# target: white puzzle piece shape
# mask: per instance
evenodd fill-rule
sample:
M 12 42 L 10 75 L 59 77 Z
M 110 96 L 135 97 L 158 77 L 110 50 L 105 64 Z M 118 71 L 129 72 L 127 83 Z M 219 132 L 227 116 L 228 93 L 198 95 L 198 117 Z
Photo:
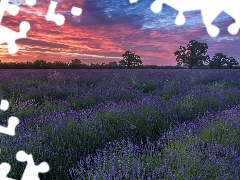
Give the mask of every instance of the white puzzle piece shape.
M 18 51 L 18 47 L 15 42 L 18 39 L 24 38 L 28 35 L 25 34 L 30 30 L 30 24 L 28 22 L 24 21 L 20 23 L 20 28 L 19 26 L 20 32 L 16 32 L 8 28 L 1 25 L 0 26 L 0 44 L 7 43 L 8 43 L 8 52 L 11 54 L 13 54 L 17 52 Z
M 218 27 L 212 24 L 212 23 L 217 16 L 223 11 L 225 12 L 235 20 L 235 23 L 231 24 L 228 28 L 228 32 L 233 35 L 235 35 L 238 33 L 240 26 L 240 13 L 239 9 L 240 5 L 240 1 L 238 0 L 205 0 L 201 1 L 195 0 L 181 0 L 183 1 L 175 0 L 155 0 L 152 4 L 150 8 L 154 13 L 158 13 L 161 12 L 163 3 L 164 4 L 166 4 L 177 10 L 179 12 L 176 18 L 175 23 L 175 24 L 179 25 L 183 25 L 184 24 L 186 20 L 183 14 L 186 11 L 201 10 L 202 18 L 207 31 L 210 36 L 215 37 L 219 34 L 220 31 Z M 132 3 L 138 2 L 138 0 L 129 0 L 131 4 Z
M 10 164 L 9 164 L 5 162 L 4 162 L 0 164 L 0 180 L 16 180 L 8 177 L 7 176 L 9 172 L 10 172 L 11 168 Z
M 7 135 L 14 136 L 15 134 L 15 129 L 16 127 L 19 123 L 19 119 L 16 117 L 13 116 L 9 118 L 8 121 L 8 127 L 6 127 L 0 126 L 0 133 L 6 134 Z
M 50 4 L 46 17 L 46 21 L 53 21 L 59 26 L 63 25 L 65 20 L 65 17 L 63 15 L 59 14 L 55 14 L 55 10 L 58 2 L 52 1 L 51 0 Z
M 22 176 L 21 180 L 40 180 L 38 174 L 39 173 L 45 173 L 49 171 L 49 167 L 48 163 L 44 162 L 43 162 L 36 166 L 33 160 L 32 154 L 28 154 L 23 151 L 19 151 L 16 155 L 16 159 L 20 162 L 27 162 L 27 165 Z
M 80 16 L 82 13 L 82 9 L 77 7 L 75 7 L 73 6 L 71 10 L 71 14 L 75 16 Z
M 6 111 L 9 107 L 9 102 L 6 100 L 2 99 L 1 101 L 0 108 L 2 111 Z
M 26 4 L 30 6 L 32 6 L 36 4 L 36 0 L 26 0 Z
M 2 20 L 2 16 L 3 17 L 5 11 L 14 16 L 18 14 L 20 8 L 16 5 L 14 4 L 9 4 L 9 0 L 1 0 L 0 5 L 0 24 Z

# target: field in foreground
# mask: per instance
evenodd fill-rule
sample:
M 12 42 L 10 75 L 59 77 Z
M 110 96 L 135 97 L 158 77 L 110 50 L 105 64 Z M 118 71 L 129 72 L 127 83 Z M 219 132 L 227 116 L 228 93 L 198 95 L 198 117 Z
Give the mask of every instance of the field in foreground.
M 48 173 L 40 174 L 41 179 L 167 179 L 240 179 L 240 147 L 240 84 L 240 70 L 139 70 L 124 70 L 1 70 L 0 84 L 0 98 L 10 100 L 10 107 L 8 111 L 0 112 L 0 125 L 7 125 L 7 118 L 13 115 L 20 119 L 20 123 L 16 129 L 17 134 L 12 137 L 0 134 L 1 142 L 0 146 L 1 150 L 0 162 L 9 162 L 12 167 L 9 177 L 20 180 L 26 164 L 16 161 L 15 156 L 20 149 L 32 154 L 37 165 L 43 161 L 47 161 L 51 169 Z

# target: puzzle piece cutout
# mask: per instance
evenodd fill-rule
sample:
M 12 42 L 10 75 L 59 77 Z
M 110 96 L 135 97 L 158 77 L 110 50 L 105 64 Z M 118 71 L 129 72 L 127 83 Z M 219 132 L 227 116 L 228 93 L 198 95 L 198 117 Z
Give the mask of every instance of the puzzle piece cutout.
M 1 31 L 0 38 L 0 44 L 7 43 L 8 43 L 8 52 L 11 54 L 13 54 L 17 52 L 18 51 L 18 47 L 15 42 L 18 39 L 24 38 L 26 37 L 26 33 L 30 30 L 30 25 L 28 22 L 24 21 L 22 22 L 21 22 L 19 27 L 20 31 L 21 32 L 16 32 L 8 28 L 1 25 L 0 26 L 0 33 Z M 2 0 L 0 4 L 0 23 L 2 20 L 2 18 L 5 11 L 6 11 L 12 15 L 14 16 L 18 14 L 19 10 L 19 8 L 18 6 L 13 4 L 9 4 L 9 0 Z M 36 0 L 26 0 L 26 3 L 29 5 L 34 5 L 36 2 Z
M 131 4 L 134 3 L 138 2 L 138 0 L 129 0 Z
M 21 180 L 40 180 L 38 176 L 38 173 L 44 173 L 48 172 L 50 168 L 49 167 L 48 163 L 44 162 L 43 162 L 36 166 L 33 159 L 32 154 L 28 154 L 23 151 L 18 151 L 18 152 L 16 155 L 16 159 L 21 162 L 27 162 L 27 165 L 22 176 Z M 8 119 L 8 128 L 0 126 L 0 133 L 4 133 L 5 134 L 14 136 L 15 134 L 15 129 L 16 127 L 19 123 L 19 119 L 16 117 L 13 116 Z M 11 168 L 10 164 L 4 162 L 0 164 L 0 180 L 16 180 L 8 177 L 7 176 L 9 172 L 10 172 Z M 9 102 L 6 100 L 1 100 L 0 108 L 1 110 L 6 111 L 9 107 Z
M 60 26 L 64 24 L 65 18 L 63 15 L 59 14 L 60 13 L 55 14 L 55 12 L 58 2 L 54 1 L 51 1 L 50 4 L 46 17 L 46 20 L 49 21 L 53 21 L 58 25 Z M 72 15 L 78 16 L 81 15 L 82 11 L 82 9 L 77 7 L 75 7 L 73 6 L 71 10 Z
M 19 119 L 17 117 L 11 116 L 8 120 L 8 127 L 6 127 L 0 126 L 0 133 L 2 133 L 8 135 L 14 136 L 15 134 L 15 129 L 16 127 L 19 123 Z M 9 107 L 9 102 L 6 100 L 1 100 L 0 109 L 4 111 L 6 111 Z
M 43 162 L 36 166 L 34 163 L 33 158 L 31 154 L 29 155 L 23 151 L 18 151 L 18 153 L 16 155 L 16 159 L 20 162 L 27 162 L 27 165 L 21 178 L 21 180 L 40 180 L 38 173 L 45 173 L 49 171 L 49 167 L 48 163 L 44 162 Z M 5 162 L 0 164 L 0 180 L 14 180 L 14 179 L 7 177 L 7 176 L 11 169 L 11 166 L 7 163 Z
M 58 2 L 54 1 L 51 1 L 50 4 L 46 17 L 46 21 L 53 21 L 59 26 L 63 25 L 65 20 L 65 17 L 63 15 L 59 14 L 55 14 L 55 10 Z
M 48 163 L 44 162 L 43 162 L 36 166 L 33 160 L 32 154 L 28 154 L 23 151 L 18 151 L 18 153 L 16 155 L 16 159 L 20 162 L 27 162 L 27 165 L 22 176 L 21 180 L 40 180 L 38 174 L 39 173 L 45 173 L 49 171 L 49 167 Z
M 210 36 L 215 37 L 219 34 L 220 31 L 218 27 L 212 24 L 212 23 L 217 16 L 223 11 L 225 12 L 233 18 L 236 22 L 228 26 L 228 31 L 230 34 L 235 35 L 238 33 L 240 26 L 240 13 L 239 9 L 240 5 L 240 1 L 238 0 L 209 0 L 211 1 L 185 0 L 180 1 L 178 0 L 156 0 L 152 3 L 151 7 L 151 9 L 154 13 L 158 13 L 161 12 L 163 3 L 164 4 L 166 4 L 177 10 L 179 12 L 176 18 L 175 23 L 175 24 L 179 25 L 183 25 L 186 21 L 185 16 L 184 18 L 183 12 L 186 11 L 201 10 L 204 25 L 206 26 L 207 31 Z M 129 0 L 131 4 L 132 3 L 138 2 L 138 0 Z
M 0 133 L 2 133 L 8 135 L 14 136 L 15 134 L 15 129 L 16 127 L 19 123 L 19 119 L 17 117 L 11 116 L 8 120 L 8 127 L 6 127 L 0 126 Z
M 21 32 L 16 32 L 8 28 L 1 25 L 0 26 L 0 44 L 6 43 L 7 41 L 8 45 L 8 52 L 11 54 L 13 54 L 17 52 L 18 51 L 18 47 L 15 42 L 18 39 L 24 38 L 26 37 L 26 33 L 30 30 L 30 24 L 28 22 L 24 21 L 22 22 L 21 22 L 19 27 L 20 31 Z
M 16 180 L 8 177 L 7 176 L 11 169 L 11 167 L 8 163 L 4 162 L 0 164 L 0 180 Z
M 0 5 L 0 23 L 1 23 L 4 12 L 6 11 L 10 14 L 14 16 L 18 14 L 19 11 L 19 7 L 16 5 L 7 3 L 10 1 L 8 0 L 1 0 Z
M 9 107 L 9 102 L 8 101 L 3 99 L 4 100 L 1 100 L 0 108 L 2 111 L 6 111 Z
M 82 13 L 82 9 L 77 7 L 75 7 L 73 6 L 71 10 L 72 15 L 76 16 L 80 16 Z
M 0 38 L 0 44 L 7 43 L 8 43 L 8 51 L 10 54 L 14 54 L 18 51 L 18 47 L 15 42 L 18 39 L 24 38 L 26 37 L 26 33 L 30 30 L 30 25 L 28 22 L 24 21 L 22 22 L 21 22 L 19 27 L 20 31 L 21 32 L 16 32 L 8 28 L 1 25 L 0 26 L 0 33 L 1 31 Z M 55 14 L 55 10 L 58 2 L 52 1 L 51 0 L 46 17 L 47 22 L 48 21 L 53 21 L 58 25 L 60 26 L 64 24 L 65 18 L 63 15 L 59 14 Z M 1 0 L 0 5 L 0 23 L 1 23 L 3 15 L 5 11 L 9 13 L 14 16 L 18 14 L 19 10 L 18 6 L 13 4 L 9 4 L 9 0 Z M 72 7 L 71 11 L 72 15 L 79 16 L 82 12 L 82 8 Z M 36 4 L 36 0 L 26 0 L 26 4 L 30 6 L 32 6 Z
M 36 4 L 36 0 L 26 0 L 26 4 L 30 6 L 32 6 Z

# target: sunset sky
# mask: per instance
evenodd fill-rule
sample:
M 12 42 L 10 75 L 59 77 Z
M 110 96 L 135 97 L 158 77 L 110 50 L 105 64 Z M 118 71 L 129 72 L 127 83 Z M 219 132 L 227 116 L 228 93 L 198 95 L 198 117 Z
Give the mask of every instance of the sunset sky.
M 233 57 L 240 63 L 240 32 L 236 35 L 229 34 L 227 27 L 236 21 L 223 11 L 212 23 L 220 28 L 220 34 L 214 38 L 210 37 L 202 21 L 201 15 L 201 11 L 192 11 L 184 13 L 187 22 L 181 26 L 177 26 L 174 22 L 178 12 L 169 6 L 165 5 L 160 13 L 156 14 L 151 11 L 150 7 L 153 0 L 139 0 L 139 2 L 131 4 L 128 0 L 56 0 L 58 3 L 55 13 L 59 13 L 65 16 L 65 23 L 61 26 L 56 25 L 54 21 L 46 21 L 46 16 L 50 2 L 50 0 L 37 0 L 37 4 L 31 7 L 25 4 L 25 0 L 12 0 L 10 1 L 20 7 L 20 11 L 15 17 L 6 12 L 2 20 L 1 25 L 9 28 L 15 31 L 19 31 L 19 25 L 21 21 L 28 21 L 32 27 L 27 34 L 27 38 L 16 40 L 19 50 L 16 54 L 10 55 L 6 49 L 7 44 L 0 45 L 1 50 L 0 59 L 3 62 L 22 62 L 40 60 L 69 62 L 73 59 L 79 59 L 86 64 L 95 63 L 107 63 L 111 61 L 117 61 L 121 60 L 121 55 L 127 50 L 134 52 L 141 57 L 143 64 L 170 65 L 176 65 L 174 53 L 180 46 L 186 46 L 189 41 L 193 39 L 207 44 L 209 48 L 207 54 L 211 57 L 216 53 L 220 52 Z M 82 14 L 79 16 L 73 16 L 70 12 L 73 5 L 82 9 Z

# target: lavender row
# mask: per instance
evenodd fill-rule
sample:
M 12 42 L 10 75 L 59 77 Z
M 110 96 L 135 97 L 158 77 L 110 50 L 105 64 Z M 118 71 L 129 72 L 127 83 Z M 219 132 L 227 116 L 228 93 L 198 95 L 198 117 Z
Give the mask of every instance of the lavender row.
M 11 115 L 16 115 L 22 120 L 17 129 L 17 135 L 13 138 L 2 137 L 1 147 L 5 147 L 1 152 L 1 162 L 10 161 L 15 168 L 12 172 L 11 177 L 19 179 L 24 167 L 13 160 L 17 150 L 22 149 L 38 157 L 37 162 L 45 161 L 49 162 L 51 169 L 42 179 L 56 179 L 60 176 L 66 179 L 70 178 L 69 169 L 76 166 L 79 159 L 83 159 L 103 148 L 107 143 L 115 141 L 119 143 L 122 139 L 127 139 L 136 146 L 144 145 L 156 141 L 171 127 L 179 126 L 183 123 L 192 121 L 202 116 L 208 111 L 216 114 L 225 109 L 238 105 L 240 101 L 239 70 L 160 70 L 91 70 L 41 70 L 37 71 L 23 70 L 14 74 L 7 69 L 0 78 L 1 85 L 0 89 L 2 98 L 10 97 L 11 107 L 7 112 L 0 113 L 2 124 L 6 123 L 6 119 Z M 224 138 L 219 136 L 220 144 Z M 81 178 L 78 173 L 76 178 Z M 94 174 L 96 170 L 90 170 Z
M 145 144 L 137 145 L 130 140 L 125 140 L 110 142 L 102 149 L 93 154 L 89 154 L 86 158 L 78 160 L 78 165 L 68 170 L 72 179 L 102 179 L 106 180 L 111 179 L 139 179 L 143 180 L 147 179 L 151 180 L 156 179 L 240 179 L 240 155 L 239 157 L 240 150 L 240 105 L 238 107 L 224 111 L 216 115 L 206 113 L 205 116 L 191 123 L 182 123 L 181 127 L 175 128 L 163 134 L 159 140 L 153 142 L 149 141 Z

